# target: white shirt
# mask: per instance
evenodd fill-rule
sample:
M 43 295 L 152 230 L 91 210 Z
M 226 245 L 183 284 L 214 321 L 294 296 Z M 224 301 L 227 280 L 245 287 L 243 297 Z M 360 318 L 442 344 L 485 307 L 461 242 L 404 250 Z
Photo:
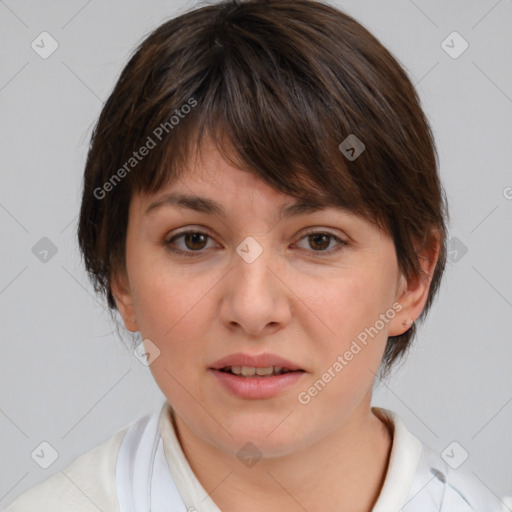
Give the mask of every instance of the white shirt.
M 106 442 L 85 453 L 64 469 L 23 493 L 7 508 L 5 512 L 125 512 L 179 512 L 221 512 L 197 479 L 184 454 L 170 419 L 171 407 L 166 400 L 161 408 L 135 421 L 109 438 Z M 382 490 L 372 512 L 503 512 L 507 510 L 502 502 L 476 478 L 460 469 L 452 470 L 434 450 L 423 444 L 408 430 L 396 414 L 388 410 L 374 407 L 373 412 L 383 419 L 393 428 L 393 440 L 388 469 Z

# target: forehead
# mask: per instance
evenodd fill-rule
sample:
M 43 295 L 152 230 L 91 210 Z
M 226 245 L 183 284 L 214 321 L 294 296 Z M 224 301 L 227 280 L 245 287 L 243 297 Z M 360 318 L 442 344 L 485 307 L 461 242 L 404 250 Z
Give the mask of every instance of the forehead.
M 202 213 L 223 217 L 227 217 L 228 213 L 226 207 L 218 200 L 210 197 L 174 191 L 164 193 L 153 200 L 145 207 L 144 214 L 148 215 L 165 206 L 174 206 L 183 209 L 187 209 Z M 329 205 L 307 200 L 296 200 L 291 197 L 291 202 L 281 205 L 279 209 L 279 218 L 286 218 L 314 212 L 329 208 Z
M 222 152 L 218 149 L 217 145 L 209 135 L 205 135 L 200 144 L 196 144 L 188 154 L 177 174 L 173 176 L 155 192 L 137 194 L 132 199 L 130 208 L 143 221 L 152 219 L 158 212 L 174 210 L 181 212 L 197 212 L 217 217 L 221 219 L 233 218 L 245 225 L 259 218 L 268 217 L 271 223 L 315 213 L 326 211 L 332 221 L 348 220 L 355 226 L 371 225 L 379 230 L 383 229 L 370 214 L 345 207 L 326 192 L 317 187 L 306 185 L 306 194 L 299 196 L 290 195 L 278 189 L 244 164 L 240 164 L 237 154 L 230 142 L 222 139 Z M 303 176 L 298 172 L 296 178 L 303 181 Z M 288 172 L 292 179 L 296 176 Z
M 238 164 L 231 151 L 226 159 L 208 137 L 198 151 L 189 156 L 178 173 L 177 178 L 171 179 L 156 192 L 144 193 L 140 196 L 143 209 L 148 213 L 156 210 L 165 204 L 186 207 L 199 211 L 223 216 L 227 214 L 226 207 L 250 205 L 248 203 L 264 204 L 266 208 L 279 208 L 285 216 L 309 212 L 337 205 L 324 193 L 311 191 L 307 198 L 298 199 L 273 187 L 260 176 Z
M 254 201 L 262 203 L 266 203 L 266 207 L 278 207 L 297 202 L 296 198 L 275 188 L 256 173 L 238 162 L 235 152 L 231 151 L 225 156 L 217 148 L 210 137 L 206 137 L 197 151 L 192 151 L 174 176 L 170 176 L 160 189 L 155 192 L 144 192 L 139 196 L 144 207 L 150 211 L 158 207 L 164 199 L 169 204 L 194 206 L 196 210 L 225 216 L 226 211 L 222 204 L 242 205 Z M 300 200 L 303 212 L 306 208 L 334 206 L 333 200 L 328 198 L 326 194 L 317 190 L 310 193 L 306 199 Z M 286 210 L 284 214 L 298 212 L 294 210 Z M 302 180 L 297 173 L 297 180 Z

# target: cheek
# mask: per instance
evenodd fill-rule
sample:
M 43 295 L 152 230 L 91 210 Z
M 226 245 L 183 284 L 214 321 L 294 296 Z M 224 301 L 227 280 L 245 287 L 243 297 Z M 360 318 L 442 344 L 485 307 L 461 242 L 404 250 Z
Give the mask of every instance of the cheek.
M 370 327 L 378 320 L 380 315 L 390 308 L 393 298 L 392 289 L 387 280 L 380 278 L 380 272 L 367 267 L 362 269 L 354 268 L 346 269 L 335 277 L 321 281 L 317 279 L 309 280 L 301 279 L 294 287 L 304 306 L 304 311 L 309 319 L 310 327 L 316 330 L 317 335 L 313 338 L 318 339 L 318 333 L 322 332 L 325 335 L 318 340 L 331 340 L 327 344 L 341 350 L 354 338 L 361 332 Z
M 145 271 L 142 264 L 137 271 L 136 309 L 140 332 L 143 339 L 149 339 L 159 349 L 159 355 L 151 364 L 149 368 L 158 386 L 170 402 L 180 411 L 191 409 L 195 411 L 194 401 L 190 401 L 190 394 L 200 401 L 204 399 L 199 377 L 200 373 L 206 365 L 203 345 L 208 333 L 208 314 L 206 309 L 208 302 L 205 297 L 212 284 L 203 280 L 192 281 L 184 273 L 171 271 L 168 266 L 156 265 L 147 266 Z
M 191 369 L 190 361 L 201 362 L 204 352 L 201 346 L 207 336 L 209 330 L 212 304 L 208 299 L 208 294 L 212 292 L 212 288 L 220 278 L 216 272 L 205 272 L 200 276 L 193 274 L 183 266 L 173 266 L 165 261 L 145 261 L 141 259 L 132 274 L 135 286 L 134 303 L 140 332 L 143 338 L 152 340 L 160 350 L 163 357 L 158 360 L 158 365 L 162 365 L 164 360 L 170 372 L 184 372 L 183 368 Z
M 324 399 L 317 402 L 343 404 L 350 409 L 350 403 L 356 404 L 370 387 L 380 365 L 386 344 L 389 323 L 394 314 L 392 308 L 393 296 L 389 278 L 383 277 L 380 269 L 366 267 L 360 270 L 353 268 L 341 277 L 323 281 L 320 287 L 318 280 L 314 283 L 304 281 L 298 294 L 303 299 L 309 320 L 301 326 L 309 330 L 308 335 L 313 342 L 311 346 L 318 364 L 309 384 L 315 386 L 314 395 L 317 388 Z M 387 312 L 389 316 L 383 322 L 381 315 Z
M 133 285 L 134 305 L 137 312 L 141 333 L 145 336 L 160 339 L 167 333 L 171 334 L 173 328 L 179 325 L 180 319 L 185 319 L 186 315 L 193 312 L 194 306 L 207 291 L 207 283 L 203 280 L 193 280 L 182 267 L 174 266 L 162 259 L 151 258 L 149 254 L 143 255 L 134 262 L 130 276 L 130 280 Z

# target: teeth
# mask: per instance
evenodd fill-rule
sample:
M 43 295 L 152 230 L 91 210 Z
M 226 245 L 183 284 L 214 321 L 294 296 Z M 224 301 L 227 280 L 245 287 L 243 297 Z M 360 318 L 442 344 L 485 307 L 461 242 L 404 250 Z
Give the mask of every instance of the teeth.
M 244 376 L 251 376 L 255 375 L 256 371 L 256 369 L 254 368 L 241 366 L 241 374 Z
M 261 376 L 264 375 L 269 375 L 273 373 L 274 369 L 271 365 L 270 367 L 262 368 L 256 368 L 255 371 L 256 374 Z
M 254 375 L 263 376 L 277 375 L 288 371 L 290 370 L 285 370 L 281 367 L 276 366 L 276 367 L 271 366 L 262 368 L 249 367 L 241 366 L 232 366 L 227 368 L 225 369 L 236 375 L 241 375 L 245 377 L 254 376 Z

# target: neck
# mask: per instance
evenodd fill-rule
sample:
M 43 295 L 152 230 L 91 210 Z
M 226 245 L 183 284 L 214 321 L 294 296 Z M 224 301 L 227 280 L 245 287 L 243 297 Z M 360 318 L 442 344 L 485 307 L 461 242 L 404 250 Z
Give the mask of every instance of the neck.
M 392 442 L 391 428 L 371 411 L 369 398 L 360 406 L 347 423 L 319 441 L 289 455 L 275 458 L 263 458 L 250 468 L 243 468 L 235 454 L 221 449 L 196 436 L 177 415 L 173 413 L 174 427 L 184 453 L 194 473 L 205 490 L 209 491 L 212 499 L 223 512 L 234 512 L 240 510 L 241 503 L 245 512 L 259 511 L 306 510 L 310 512 L 324 510 L 344 510 L 352 512 L 370 512 L 377 499 L 385 479 Z

